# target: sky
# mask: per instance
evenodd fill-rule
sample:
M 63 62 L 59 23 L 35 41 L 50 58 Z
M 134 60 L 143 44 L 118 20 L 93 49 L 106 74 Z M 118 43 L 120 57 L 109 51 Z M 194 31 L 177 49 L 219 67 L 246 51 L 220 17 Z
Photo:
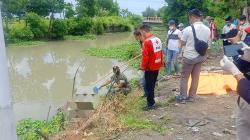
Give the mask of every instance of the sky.
M 142 12 L 146 10 L 145 9 L 149 6 L 154 9 L 157 10 L 162 7 L 164 6 L 165 2 L 165 0 L 117 0 L 117 1 L 119 4 L 121 9 L 124 9 L 129 8 L 127 9 L 133 13 L 137 14 L 142 15 Z
M 117 2 L 118 2 L 121 9 L 127 9 L 133 13 L 137 14 L 142 15 L 142 12 L 145 11 L 146 7 L 150 6 L 152 8 L 156 10 L 157 10 L 163 6 L 164 6 L 165 2 L 165 0 L 117 0 Z M 75 0 L 65 0 L 66 2 L 70 2 L 75 3 Z

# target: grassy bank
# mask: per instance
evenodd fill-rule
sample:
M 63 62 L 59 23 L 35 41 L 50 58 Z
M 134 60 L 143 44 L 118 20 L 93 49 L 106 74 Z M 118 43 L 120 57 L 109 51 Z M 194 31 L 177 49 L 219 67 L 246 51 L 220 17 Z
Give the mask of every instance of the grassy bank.
M 17 134 L 20 139 L 21 140 L 38 140 L 43 138 L 44 139 L 48 138 L 55 134 L 64 129 L 64 123 L 65 121 L 64 114 L 60 113 L 58 113 L 49 120 L 48 121 L 44 120 L 41 121 L 39 120 L 25 119 L 18 122 L 17 127 Z
M 93 56 L 101 57 L 106 58 L 111 58 L 116 59 L 120 61 L 124 61 L 125 62 L 141 54 L 141 50 L 140 46 L 138 42 L 134 42 L 130 43 L 127 43 L 117 46 L 109 48 L 91 48 L 84 50 L 85 53 L 90 55 Z M 139 58 L 135 60 L 130 63 L 133 67 L 137 69 L 139 68 L 140 60 L 141 60 L 140 57 Z

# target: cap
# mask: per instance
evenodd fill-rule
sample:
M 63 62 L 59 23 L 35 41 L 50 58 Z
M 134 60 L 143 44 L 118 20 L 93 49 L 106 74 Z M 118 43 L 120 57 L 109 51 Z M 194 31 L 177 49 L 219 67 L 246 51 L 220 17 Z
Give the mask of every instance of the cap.
M 173 20 L 170 20 L 168 23 L 168 25 L 175 25 L 177 23 Z
M 232 17 L 230 16 L 229 16 L 224 20 L 227 21 L 232 21 Z
M 241 20 L 246 20 L 246 16 L 244 15 L 242 15 L 238 18 Z
M 236 37 L 239 31 L 240 30 L 234 29 L 232 29 L 232 30 L 225 34 L 222 34 L 221 37 L 222 39 L 226 39 Z
M 184 25 L 185 24 L 181 23 L 177 26 L 180 27 L 184 27 Z
M 202 17 L 203 16 L 202 12 L 198 9 L 193 9 L 189 11 L 189 15 L 193 15 L 198 17 Z

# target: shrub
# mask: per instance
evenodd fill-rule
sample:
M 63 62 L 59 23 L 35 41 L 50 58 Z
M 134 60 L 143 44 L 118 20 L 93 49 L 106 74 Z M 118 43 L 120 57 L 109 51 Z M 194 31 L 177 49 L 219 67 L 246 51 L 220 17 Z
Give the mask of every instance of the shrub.
M 103 34 L 104 30 L 104 27 L 102 22 L 98 20 L 97 22 L 96 20 L 93 28 L 95 34 L 96 33 L 98 35 L 99 35 Z
M 16 26 L 16 27 L 11 28 L 8 34 L 7 33 L 7 38 L 8 42 L 16 42 L 20 40 L 29 41 L 33 39 L 34 38 L 34 34 L 33 33 L 29 27 L 20 27 Z
M 65 34 L 67 33 L 67 26 L 65 22 L 61 20 L 55 20 L 52 25 L 52 29 L 51 34 L 52 39 L 63 39 Z
M 46 37 L 45 34 L 46 36 L 48 27 L 45 22 L 42 18 L 43 17 L 41 17 L 35 13 L 31 13 L 33 12 L 29 13 L 28 13 L 25 18 L 27 23 L 30 27 L 30 28 L 34 35 L 34 38 L 38 39 Z
M 80 19 L 72 18 L 67 21 L 67 24 L 69 28 L 68 30 L 70 35 L 82 35 L 90 33 L 90 32 L 92 29 L 94 23 L 92 18 L 86 17 Z

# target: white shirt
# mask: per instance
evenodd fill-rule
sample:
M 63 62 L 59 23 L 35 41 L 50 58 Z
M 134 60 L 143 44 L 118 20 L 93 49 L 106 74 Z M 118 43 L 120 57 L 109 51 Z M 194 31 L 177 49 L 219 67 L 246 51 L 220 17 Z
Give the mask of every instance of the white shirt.
M 173 50 L 179 52 L 180 42 L 180 38 L 181 40 L 182 33 L 179 29 L 175 29 L 174 32 L 171 30 L 168 31 L 168 48 L 169 50 Z
M 236 29 L 236 26 L 233 24 L 229 25 L 231 26 L 225 25 L 223 28 L 223 29 L 222 33 L 225 34 L 232 30 L 232 29 Z
M 186 42 L 186 44 L 184 48 L 184 52 L 183 56 L 188 59 L 192 59 L 191 60 L 199 56 L 198 52 L 195 50 L 194 43 L 194 38 L 191 26 L 187 26 L 183 31 L 183 34 L 181 40 L 185 42 Z M 205 25 L 201 22 L 196 22 L 193 24 L 195 29 L 196 35 L 199 40 L 203 40 L 203 41 L 208 43 L 208 42 L 210 38 L 210 29 Z

